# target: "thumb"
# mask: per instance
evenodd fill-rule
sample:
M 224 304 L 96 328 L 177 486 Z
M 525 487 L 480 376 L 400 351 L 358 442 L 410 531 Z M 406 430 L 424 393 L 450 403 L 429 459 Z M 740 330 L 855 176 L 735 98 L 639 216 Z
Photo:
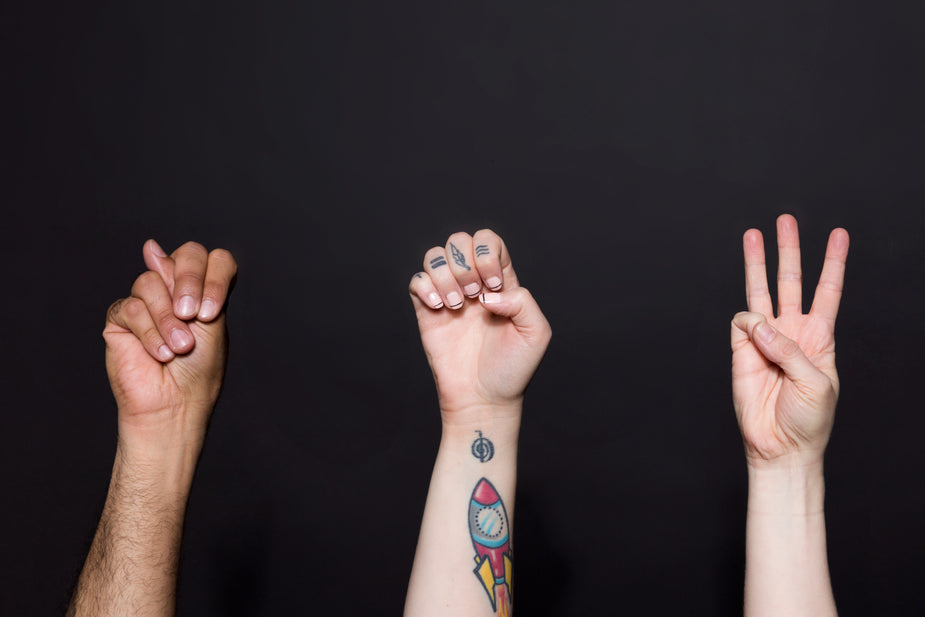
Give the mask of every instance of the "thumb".
M 796 382 L 810 382 L 819 376 L 820 371 L 805 355 L 797 342 L 785 336 L 768 323 L 764 315 L 757 313 L 742 312 L 737 314 L 732 323 L 741 330 L 746 331 L 750 340 L 764 357 L 780 367 L 789 378 Z
M 552 336 L 549 324 L 532 295 L 526 288 L 518 287 L 504 292 L 485 292 L 479 296 L 480 303 L 487 311 L 500 316 L 510 318 L 514 326 L 525 336 L 548 339 Z
M 143 255 L 146 266 L 151 270 L 160 274 L 171 295 L 173 294 L 174 286 L 174 262 L 154 239 L 150 239 L 143 245 Z

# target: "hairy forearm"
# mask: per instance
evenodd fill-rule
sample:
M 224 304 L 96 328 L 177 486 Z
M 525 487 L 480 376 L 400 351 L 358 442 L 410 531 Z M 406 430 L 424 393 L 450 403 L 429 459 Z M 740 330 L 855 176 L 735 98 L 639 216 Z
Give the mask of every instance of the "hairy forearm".
M 160 451 L 155 453 L 133 450 L 120 441 L 104 510 L 68 611 L 69 616 L 97 616 L 134 615 L 160 617 L 174 615 L 177 571 L 184 513 L 199 447 L 183 447 L 171 457 Z
M 473 414 L 463 423 L 445 424 L 428 495 L 405 607 L 405 616 L 432 615 L 490 615 L 509 614 L 511 604 L 509 579 L 513 562 L 510 540 L 510 528 L 513 522 L 520 409 L 519 405 L 504 410 L 488 409 Z M 502 505 L 498 507 L 494 502 L 495 492 Z
M 837 614 L 828 571 L 824 511 L 824 482 L 821 461 L 808 465 L 794 464 L 765 468 L 749 467 L 749 492 L 746 543 L 745 617 L 777 617 L 784 615 L 795 617 L 833 617 Z

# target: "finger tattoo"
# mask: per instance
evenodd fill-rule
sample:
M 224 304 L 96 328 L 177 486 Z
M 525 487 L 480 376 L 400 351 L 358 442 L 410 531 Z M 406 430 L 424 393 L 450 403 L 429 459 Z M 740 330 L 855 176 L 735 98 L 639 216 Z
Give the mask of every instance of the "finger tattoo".
M 467 270 L 471 270 L 471 268 L 466 262 L 465 255 L 452 243 L 450 243 L 451 252 L 455 263 L 459 266 L 464 268 Z
M 478 256 L 489 255 L 491 252 L 489 246 L 482 244 L 484 245 L 478 245 L 475 249 L 475 255 Z
M 430 260 L 429 264 L 432 269 L 435 269 L 448 264 L 443 256 L 440 256 Z

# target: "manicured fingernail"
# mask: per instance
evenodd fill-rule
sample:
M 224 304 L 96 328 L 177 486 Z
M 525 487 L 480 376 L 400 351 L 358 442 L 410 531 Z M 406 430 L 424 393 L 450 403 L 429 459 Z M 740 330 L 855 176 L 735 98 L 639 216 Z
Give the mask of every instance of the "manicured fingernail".
M 483 293 L 480 299 L 483 303 L 490 304 L 500 303 L 502 300 L 501 294 L 497 293 Z
M 776 334 L 776 331 L 773 327 L 766 323 L 761 323 L 756 326 L 755 331 L 756 336 L 763 342 L 768 343 L 773 339 Z
M 459 293 L 454 291 L 449 293 L 446 297 L 448 305 L 452 308 L 457 308 L 462 305 L 463 301 Z
M 183 349 L 192 343 L 192 338 L 188 333 L 180 329 L 175 329 L 170 335 L 170 341 L 174 349 Z
M 432 307 L 436 309 L 442 307 L 443 303 L 438 293 L 432 291 L 428 296 L 428 301 Z
M 465 294 L 470 297 L 474 297 L 480 290 L 480 285 L 474 282 L 464 287 Z
M 150 240 L 151 244 L 152 252 L 156 255 L 163 258 L 168 256 L 167 254 L 155 240 L 152 239 Z
M 206 298 L 202 301 L 199 313 L 199 318 L 203 320 L 209 320 L 215 317 L 218 313 L 217 304 L 211 299 Z
M 161 345 L 158 349 L 158 355 L 159 359 L 166 362 L 173 358 L 174 354 L 167 345 Z
M 492 276 L 485 281 L 487 286 L 491 289 L 497 289 L 501 286 L 502 282 L 500 278 L 496 276 Z
M 192 318 L 196 313 L 196 303 L 193 297 L 188 295 L 185 295 L 180 298 L 177 305 L 178 311 L 178 316 L 182 318 Z

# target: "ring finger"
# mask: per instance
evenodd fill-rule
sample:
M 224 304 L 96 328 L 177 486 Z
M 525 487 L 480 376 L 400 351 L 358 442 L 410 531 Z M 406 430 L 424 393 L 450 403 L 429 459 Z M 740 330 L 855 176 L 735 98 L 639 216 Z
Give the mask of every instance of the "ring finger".
M 449 266 L 446 251 L 443 247 L 434 247 L 425 253 L 424 264 L 424 269 L 429 275 L 437 290 L 444 300 L 446 306 L 452 309 L 460 309 L 465 302 L 462 290 Z
M 194 337 L 185 322 L 175 316 L 172 300 L 166 285 L 159 274 L 151 270 L 139 276 L 132 288 L 132 296 L 141 299 L 145 304 L 158 330 L 172 351 L 177 354 L 183 354 L 188 352 L 194 347 Z

